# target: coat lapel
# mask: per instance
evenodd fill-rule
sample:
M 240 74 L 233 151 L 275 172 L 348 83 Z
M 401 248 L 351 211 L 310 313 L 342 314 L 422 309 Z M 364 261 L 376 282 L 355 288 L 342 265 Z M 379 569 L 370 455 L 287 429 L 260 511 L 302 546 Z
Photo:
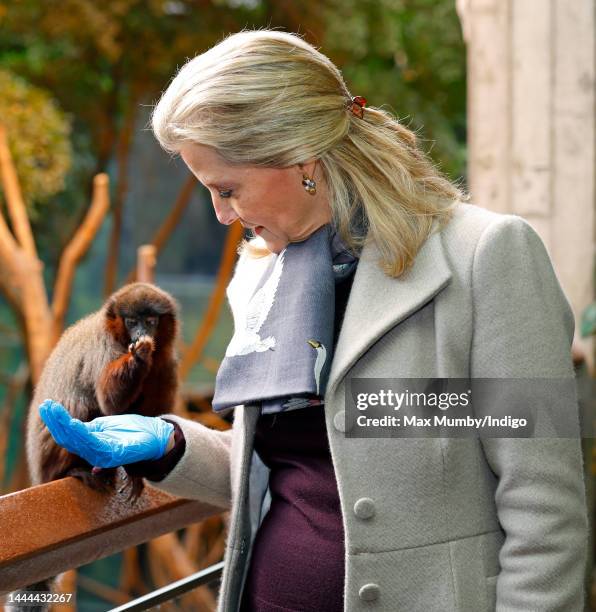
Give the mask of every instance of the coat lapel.
M 327 385 L 326 395 L 330 395 L 350 368 L 366 350 L 390 329 L 426 304 L 450 282 L 451 271 L 445 257 L 440 233 L 435 231 L 425 242 L 416 257 L 414 264 L 406 274 L 399 278 L 391 278 L 382 271 L 377 262 L 380 255 L 375 243 L 370 243 L 364 246 L 358 263 L 333 359 Z

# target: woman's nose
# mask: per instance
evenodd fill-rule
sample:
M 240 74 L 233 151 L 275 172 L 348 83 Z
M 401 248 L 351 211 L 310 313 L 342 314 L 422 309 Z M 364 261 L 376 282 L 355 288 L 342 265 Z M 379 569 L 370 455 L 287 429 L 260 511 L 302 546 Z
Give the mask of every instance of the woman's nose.
M 216 203 L 214 202 L 213 204 L 217 219 L 218 219 L 219 223 L 226 225 L 230 225 L 239 218 L 233 209 L 229 204 Z

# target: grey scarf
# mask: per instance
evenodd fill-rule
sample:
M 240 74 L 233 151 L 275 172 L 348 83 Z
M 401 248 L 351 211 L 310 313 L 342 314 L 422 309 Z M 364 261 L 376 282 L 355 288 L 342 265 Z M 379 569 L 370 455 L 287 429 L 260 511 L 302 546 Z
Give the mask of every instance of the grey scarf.
M 326 224 L 313 233 L 306 241 L 291 243 L 272 259 L 249 300 L 245 319 L 236 328 L 217 373 L 212 405 L 215 412 L 221 412 L 237 405 L 260 403 L 262 414 L 292 410 L 320 404 L 324 396 L 332 358 L 335 309 L 335 283 L 352 272 L 358 259 L 349 253 L 331 224 Z

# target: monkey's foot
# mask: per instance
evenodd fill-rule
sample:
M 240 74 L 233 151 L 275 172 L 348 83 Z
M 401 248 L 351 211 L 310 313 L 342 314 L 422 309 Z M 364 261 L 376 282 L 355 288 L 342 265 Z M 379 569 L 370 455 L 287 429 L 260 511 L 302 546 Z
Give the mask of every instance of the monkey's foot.
M 104 493 L 114 492 L 115 490 L 116 476 L 117 468 L 103 468 L 98 472 L 92 473 L 90 468 L 80 467 L 74 467 L 65 475 L 74 477 L 80 480 L 87 486 L 94 490 Z
M 126 476 L 125 484 L 117 491 L 120 493 L 126 491 L 128 488 L 127 502 L 132 504 L 136 503 L 138 499 L 142 493 L 145 487 L 145 485 L 142 477 L 127 475 Z

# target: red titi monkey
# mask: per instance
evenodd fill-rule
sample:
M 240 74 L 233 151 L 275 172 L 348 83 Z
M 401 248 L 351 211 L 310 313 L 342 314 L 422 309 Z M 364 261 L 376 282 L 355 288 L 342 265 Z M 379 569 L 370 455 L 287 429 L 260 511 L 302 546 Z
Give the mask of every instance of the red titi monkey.
M 91 473 L 92 466 L 80 457 L 57 445 L 39 415 L 38 407 L 47 398 L 61 403 L 72 416 L 82 421 L 89 421 L 101 416 L 131 413 L 152 417 L 172 410 L 178 385 L 175 347 L 178 331 L 178 305 L 169 294 L 150 284 L 134 283 L 125 286 L 111 296 L 100 310 L 82 319 L 65 331 L 46 363 L 29 408 L 26 445 L 29 473 L 33 485 L 73 475 L 95 489 L 113 491 L 117 468 L 103 469 L 97 474 Z M 143 478 L 129 476 L 130 486 L 129 499 L 136 500 L 143 489 Z

